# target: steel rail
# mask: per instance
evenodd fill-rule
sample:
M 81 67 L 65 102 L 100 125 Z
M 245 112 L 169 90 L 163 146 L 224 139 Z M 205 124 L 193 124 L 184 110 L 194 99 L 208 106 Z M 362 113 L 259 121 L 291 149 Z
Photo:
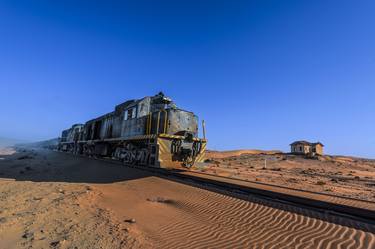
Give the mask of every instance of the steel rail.
M 236 195 L 251 195 L 266 198 L 271 201 L 287 203 L 291 205 L 298 206 L 322 212 L 329 212 L 333 214 L 359 220 L 366 223 L 375 224 L 375 202 L 346 197 L 342 197 L 338 196 L 315 192 L 289 188 L 270 184 L 253 182 L 249 181 L 218 176 L 210 174 L 191 171 L 180 169 L 168 169 L 124 164 L 120 161 L 108 158 L 95 158 L 63 152 L 66 154 L 107 162 L 150 172 L 158 176 L 175 179 L 179 182 L 208 187 L 212 187 L 222 191 L 223 193 L 230 192 Z

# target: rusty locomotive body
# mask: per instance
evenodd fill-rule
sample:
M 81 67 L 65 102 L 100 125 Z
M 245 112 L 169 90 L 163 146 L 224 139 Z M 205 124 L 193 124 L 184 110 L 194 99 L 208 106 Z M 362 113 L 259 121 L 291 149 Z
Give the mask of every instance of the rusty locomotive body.
M 114 111 L 89 121 L 84 124 L 75 124 L 69 129 L 63 131 L 61 137 L 58 149 L 63 151 L 97 157 L 109 157 L 122 161 L 126 164 L 167 168 L 190 167 L 196 162 L 201 162 L 203 159 L 207 140 L 198 138 L 198 118 L 194 113 L 177 108 L 173 101 L 162 93 L 157 94 L 157 95 L 136 100 L 130 100 L 116 106 Z

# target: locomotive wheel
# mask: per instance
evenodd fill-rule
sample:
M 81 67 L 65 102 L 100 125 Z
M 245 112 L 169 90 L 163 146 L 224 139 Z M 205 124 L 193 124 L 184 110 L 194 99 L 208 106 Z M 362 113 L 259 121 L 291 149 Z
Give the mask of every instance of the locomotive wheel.
M 191 168 L 194 164 L 195 160 L 195 158 L 188 156 L 190 157 L 185 158 L 183 162 L 183 166 L 187 168 Z
M 134 151 L 130 152 L 130 163 L 132 166 L 136 165 L 138 160 L 137 159 L 137 150 L 132 150 Z
M 135 165 L 137 163 L 136 156 L 136 151 L 132 151 L 126 150 L 124 154 L 124 156 L 123 160 L 124 164 L 133 165 Z
M 139 153 L 140 153 L 139 158 L 139 163 L 142 165 L 148 165 L 149 157 L 149 153 L 148 149 L 144 148 L 140 150 Z
M 124 152 L 123 158 L 123 162 L 126 164 L 131 164 L 131 158 L 132 160 L 131 152 L 127 150 Z

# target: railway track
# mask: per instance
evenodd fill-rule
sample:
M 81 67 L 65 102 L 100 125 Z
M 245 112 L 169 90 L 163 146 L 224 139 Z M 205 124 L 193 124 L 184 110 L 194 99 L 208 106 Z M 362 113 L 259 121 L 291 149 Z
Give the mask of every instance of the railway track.
M 154 173 L 169 177 L 172 177 L 183 182 L 187 182 L 191 184 L 216 188 L 222 190 L 224 193 L 233 192 L 236 196 L 241 195 L 254 195 L 269 199 L 273 201 L 286 202 L 293 205 L 301 206 L 323 212 L 328 212 L 337 215 L 344 216 L 356 219 L 366 223 L 375 224 L 375 203 L 373 202 L 350 198 L 342 197 L 307 191 L 293 189 L 272 185 L 259 183 L 207 174 L 203 173 L 187 171 L 173 171 L 162 169 L 152 169 L 150 170 L 143 167 L 133 166 L 138 169 L 150 171 Z
M 314 192 L 310 191 L 300 190 L 274 185 L 224 177 L 203 173 L 185 170 L 174 170 L 159 168 L 154 168 L 150 167 L 125 165 L 121 162 L 106 158 L 96 158 L 93 160 L 99 160 L 128 167 L 146 171 L 165 178 L 176 180 L 180 182 L 201 187 L 218 190 L 224 193 L 233 193 L 236 197 L 240 196 L 253 195 L 279 202 L 285 202 L 291 205 L 300 206 L 322 212 L 347 217 L 371 224 L 375 224 L 375 202 Z

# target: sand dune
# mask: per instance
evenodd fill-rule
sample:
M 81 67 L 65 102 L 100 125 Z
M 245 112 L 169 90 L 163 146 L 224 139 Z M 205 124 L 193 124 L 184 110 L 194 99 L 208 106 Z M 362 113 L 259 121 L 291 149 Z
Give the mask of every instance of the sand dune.
M 164 248 L 336 248 L 375 248 L 375 226 L 362 222 L 280 203 L 251 196 L 236 196 L 205 187 L 192 186 L 156 176 L 147 172 L 101 161 L 53 152 L 41 151 L 33 151 L 6 156 L 5 160 L 0 161 L 0 229 L 0 248 Z
M 263 200 L 253 197 L 243 200 L 226 195 L 184 185 L 179 183 L 167 181 L 159 178 L 149 178 L 136 180 L 122 184 L 100 186 L 103 195 L 97 200 L 99 205 L 111 210 L 119 218 L 135 217 L 137 221 L 137 230 L 146 231 L 145 236 L 158 248 L 297 248 L 373 248 L 375 244 L 374 226 L 308 210 Z M 157 196 L 162 197 L 167 203 L 147 202 L 148 198 Z M 147 189 L 147 193 L 136 194 L 143 186 Z

